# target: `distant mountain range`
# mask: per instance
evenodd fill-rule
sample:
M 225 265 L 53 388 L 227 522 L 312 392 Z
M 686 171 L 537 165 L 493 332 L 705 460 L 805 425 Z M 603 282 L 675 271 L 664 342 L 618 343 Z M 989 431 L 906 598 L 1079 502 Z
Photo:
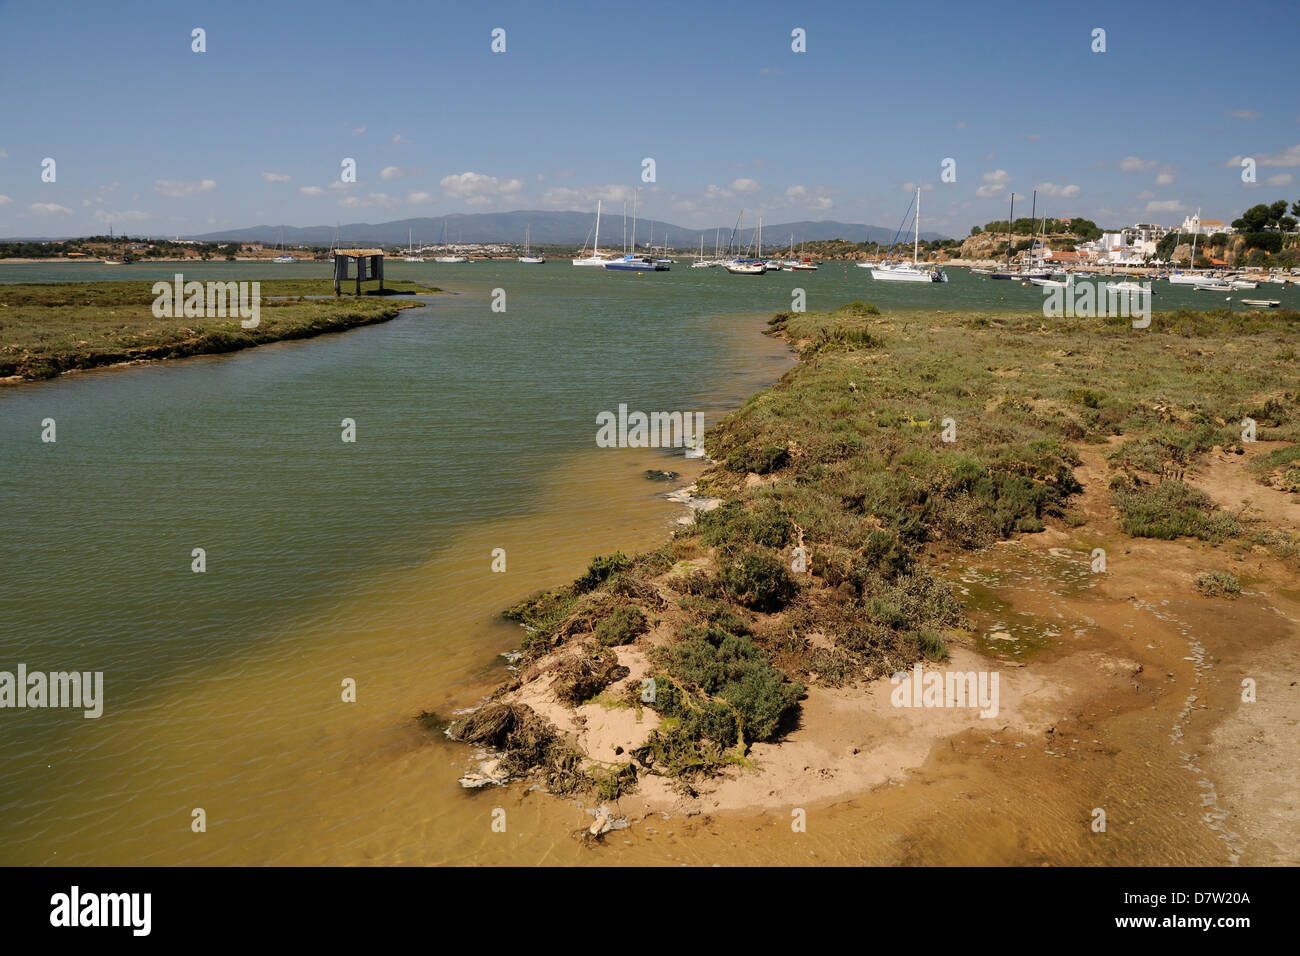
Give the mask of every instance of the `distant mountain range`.
M 445 217 L 405 219 L 381 223 L 352 223 L 336 226 L 299 227 L 262 225 L 185 237 L 214 242 L 257 242 L 328 246 L 338 238 L 343 246 L 406 246 L 409 231 L 416 246 L 442 242 L 445 221 L 448 242 L 485 243 L 523 243 L 526 228 L 531 227 L 531 242 L 540 245 L 581 245 L 590 238 L 596 214 L 592 212 L 521 211 L 449 215 Z M 888 242 L 893 238 L 895 230 L 877 226 L 824 220 L 764 224 L 764 248 L 774 250 L 788 248 L 793 234 L 793 243 L 835 239 Z M 664 221 L 637 218 L 636 237 L 640 246 L 653 237 L 654 245 L 661 245 L 666 237 L 671 247 L 694 250 L 704 235 L 706 253 L 713 248 L 715 232 L 721 234 L 721 243 L 725 246 L 734 224 L 691 230 Z M 606 209 L 601 220 L 601 248 L 622 248 L 623 238 L 623 214 Z M 753 223 L 741 231 L 743 245 L 753 241 Z M 946 239 L 941 233 L 922 232 L 921 239 Z M 627 226 L 630 238 L 632 222 L 629 217 Z

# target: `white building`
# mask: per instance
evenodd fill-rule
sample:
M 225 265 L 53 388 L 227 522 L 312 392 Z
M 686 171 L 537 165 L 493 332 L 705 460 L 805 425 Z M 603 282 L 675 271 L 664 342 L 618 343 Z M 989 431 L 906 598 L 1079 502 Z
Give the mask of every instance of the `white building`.
M 1194 216 L 1187 216 L 1180 229 L 1181 234 L 1207 236 L 1221 233 L 1232 233 L 1232 227 L 1224 224 L 1221 220 L 1213 219 L 1201 219 L 1199 213 Z

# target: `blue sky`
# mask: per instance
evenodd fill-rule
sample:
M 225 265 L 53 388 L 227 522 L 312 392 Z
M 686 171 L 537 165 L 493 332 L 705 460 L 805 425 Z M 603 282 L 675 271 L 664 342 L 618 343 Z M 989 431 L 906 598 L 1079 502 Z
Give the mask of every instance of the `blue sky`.
M 897 225 L 917 184 L 924 189 L 922 228 L 957 235 L 1006 213 L 1007 196 L 1039 189 L 1040 211 L 1118 225 L 1136 221 L 1179 222 L 1188 211 L 1230 221 L 1255 202 L 1300 199 L 1299 4 L 1293 0 L 1250 3 L 762 3 L 504 4 L 276 2 L 127 3 L 43 4 L 0 2 L 0 236 L 78 235 L 114 229 L 153 235 L 189 234 L 264 223 L 302 226 L 528 208 L 587 210 L 601 197 L 617 209 L 638 185 L 642 214 L 696 228 L 732 223 L 741 206 L 771 223 L 806 218 Z M 1258 182 L 1241 182 L 1241 156 L 1257 159 Z M 357 184 L 338 181 L 344 157 L 357 160 Z M 941 161 L 956 159 L 957 182 L 940 182 Z M 640 183 L 643 157 L 656 161 L 656 183 Z M 491 53 L 491 30 L 506 30 L 506 53 Z M 791 30 L 806 30 L 807 53 L 792 53 Z M 206 30 L 206 53 L 190 51 L 194 27 Z M 56 160 L 57 181 L 41 182 L 41 161 Z M 1091 52 L 1093 28 L 1106 30 L 1106 52 Z

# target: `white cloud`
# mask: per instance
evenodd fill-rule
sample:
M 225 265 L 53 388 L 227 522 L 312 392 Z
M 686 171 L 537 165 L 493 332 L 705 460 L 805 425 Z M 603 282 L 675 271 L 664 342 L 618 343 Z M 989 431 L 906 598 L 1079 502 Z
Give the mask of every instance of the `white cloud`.
M 1137 199 L 1153 199 L 1155 194 L 1149 190 L 1144 190 L 1135 195 Z
M 802 185 L 793 185 L 795 186 L 788 187 L 785 193 L 787 197 L 796 198 L 802 198 L 808 196 L 808 191 L 806 187 Z
M 328 185 L 328 189 L 339 190 L 348 190 L 356 183 L 346 183 L 341 180 L 332 180 Z
M 53 215 L 68 215 L 72 214 L 72 210 L 59 204 L 51 203 L 31 203 L 28 208 L 30 213 L 34 215 L 46 216 Z
M 1295 177 L 1289 173 L 1280 173 L 1266 179 L 1266 184 L 1272 186 L 1285 186 L 1290 185 L 1295 182 Z
M 1258 166 L 1275 167 L 1291 167 L 1300 166 L 1300 143 L 1287 148 L 1279 153 L 1262 154 L 1254 157 Z M 1227 161 L 1224 165 L 1231 166 L 1240 166 L 1243 157 L 1237 156 Z
M 9 155 L 5 149 L 0 148 L 0 159 L 6 159 Z
M 406 174 L 399 166 L 390 165 L 383 168 L 380 173 L 380 179 L 386 181 L 398 179 Z
M 1045 182 L 1037 185 L 1037 191 L 1049 197 L 1074 198 L 1079 197 L 1080 191 L 1080 187 L 1075 184 L 1071 184 L 1062 186 L 1051 182 Z
M 464 172 L 443 177 L 440 182 L 445 195 L 449 198 L 462 200 L 469 205 L 487 205 L 499 200 L 514 196 L 523 190 L 523 181 L 517 178 L 503 179 L 475 172 Z
M 730 199 L 734 194 L 728 190 L 715 184 L 709 184 L 706 188 L 704 194 L 704 198 L 711 200 Z
M 1174 213 L 1182 211 L 1186 208 L 1180 201 L 1174 200 L 1166 200 L 1164 201 L 1152 201 L 1148 202 L 1145 208 L 1145 212 L 1170 212 Z
M 430 201 L 434 196 L 426 191 L 412 191 L 407 196 L 407 202 L 412 203 L 422 203 Z
M 364 134 L 367 128 L 365 125 L 352 129 L 352 134 L 358 136 Z
M 396 144 L 406 144 L 411 141 L 405 139 L 401 134 L 394 134 L 391 141 Z
M 967 128 L 967 122 L 963 120 L 956 123 L 954 127 L 955 130 L 962 130 Z
M 265 181 L 275 183 L 284 183 L 290 181 L 290 176 L 286 174 L 282 174 L 264 171 L 260 174 Z
M 1135 156 L 1128 156 L 1120 160 L 1119 165 L 1120 170 L 1126 172 L 1144 172 L 1153 168 L 1157 165 L 1157 161 L 1153 160 L 1144 160 Z
M 4 195 L 0 195 L 0 205 L 4 205 L 9 203 L 13 200 L 9 197 Z
M 541 204 L 548 207 L 561 208 L 571 208 L 575 206 L 585 209 L 594 206 L 598 199 L 608 203 L 631 200 L 633 196 L 633 188 L 620 185 L 601 185 L 586 187 L 554 187 L 546 191 L 541 198 Z
M 398 204 L 397 200 L 385 193 L 379 192 L 372 192 L 363 197 L 352 195 L 344 197 L 337 205 L 344 208 L 367 208 L 372 207 L 391 208 Z
M 980 186 L 976 192 L 980 198 L 990 198 L 1003 193 L 1010 180 L 1010 174 L 1005 169 L 998 169 L 982 174 L 985 185 Z
M 1257 111 L 1248 109 L 1234 110 L 1230 115 L 1234 118 L 1252 120 L 1258 118 L 1259 114 Z
M 94 213 L 94 217 L 97 222 L 105 224 L 120 222 L 144 221 L 154 218 L 149 213 L 136 210 L 130 210 L 115 212 L 98 209 Z
M 120 187 L 120 182 L 115 181 L 110 184 L 99 186 L 97 191 L 101 196 L 115 191 Z
M 828 197 L 823 196 L 812 199 L 809 204 L 809 208 L 815 210 L 820 211 L 830 209 L 833 204 L 832 200 Z
M 1155 184 L 1158 185 L 1171 185 L 1175 183 L 1175 177 L 1172 173 L 1162 172 L 1156 177 Z
M 751 193 L 759 191 L 759 185 L 756 180 L 749 178 L 739 178 L 732 181 L 731 186 L 732 190 L 738 193 Z
M 326 191 L 323 187 L 312 185 L 314 186 L 307 186 L 299 187 L 299 192 L 304 195 L 313 196 L 317 196 L 324 195 Z
M 1034 133 L 1025 133 L 1021 134 L 1023 138 L 1031 142 L 1036 142 L 1040 140 L 1042 134 Z
M 193 182 L 188 182 L 176 180 L 159 179 L 154 182 L 155 191 L 165 196 L 173 198 L 178 198 L 209 191 L 216 188 L 216 182 L 210 179 Z

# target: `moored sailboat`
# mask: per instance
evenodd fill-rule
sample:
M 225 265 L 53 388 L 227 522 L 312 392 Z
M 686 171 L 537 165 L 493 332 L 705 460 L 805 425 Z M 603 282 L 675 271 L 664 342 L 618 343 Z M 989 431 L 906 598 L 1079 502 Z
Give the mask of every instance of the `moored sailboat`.
M 947 277 L 941 269 L 924 268 L 919 261 L 919 215 L 921 191 L 918 186 L 915 199 L 916 209 L 914 219 L 915 225 L 913 262 L 910 266 L 901 262 L 892 264 L 883 261 L 878 265 L 871 267 L 872 280 L 906 282 L 930 283 L 947 281 Z

